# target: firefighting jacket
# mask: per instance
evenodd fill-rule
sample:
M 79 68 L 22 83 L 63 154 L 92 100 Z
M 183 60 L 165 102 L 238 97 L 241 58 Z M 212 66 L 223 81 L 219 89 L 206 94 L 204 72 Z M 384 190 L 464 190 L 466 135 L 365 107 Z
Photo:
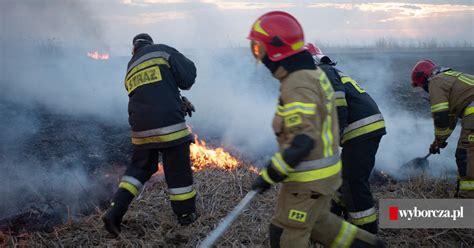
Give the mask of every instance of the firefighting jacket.
M 325 63 L 317 65 L 326 73 L 334 89 L 335 93 L 340 130 L 342 138 L 341 141 L 341 147 L 346 144 L 355 143 L 378 136 L 382 136 L 386 134 L 385 122 L 381 113 L 376 103 L 371 97 L 357 82 L 334 67 Z
M 474 114 L 474 76 L 449 69 L 439 69 L 438 67 L 433 75 L 428 80 L 429 83 L 428 88 L 431 104 L 431 110 L 434 121 L 436 140 L 445 141 L 450 136 L 456 125 L 457 119 L 469 115 Z
M 190 131 L 187 127 L 185 121 L 185 114 L 182 108 L 179 89 L 185 90 L 190 89 L 194 82 L 196 77 L 196 69 L 194 63 L 188 59 L 174 48 L 161 44 L 148 45 L 141 48 L 134 54 L 128 64 L 125 80 L 125 85 L 129 98 L 128 110 L 129 116 L 129 120 L 132 130 L 132 143 L 137 148 L 161 148 L 174 146 L 191 140 L 192 136 Z
M 279 102 L 273 121 L 273 129 L 276 135 L 280 150 L 272 157 L 270 165 L 260 172 L 265 181 L 271 184 L 275 183 L 274 179 L 283 178 L 285 183 L 292 183 L 293 187 L 309 187 L 302 183 L 325 182 L 323 187 L 318 187 L 318 192 L 325 194 L 332 192 L 340 186 L 341 182 L 340 176 L 341 164 L 339 156 L 339 137 L 334 92 L 324 72 L 315 68 L 313 63 L 313 69 L 302 69 L 288 72 L 284 67 L 280 66 L 273 74 L 281 82 Z M 302 147 L 309 145 L 309 151 L 304 152 L 304 156 L 295 159 L 290 150 L 295 151 Z M 308 54 L 310 64 L 313 58 Z

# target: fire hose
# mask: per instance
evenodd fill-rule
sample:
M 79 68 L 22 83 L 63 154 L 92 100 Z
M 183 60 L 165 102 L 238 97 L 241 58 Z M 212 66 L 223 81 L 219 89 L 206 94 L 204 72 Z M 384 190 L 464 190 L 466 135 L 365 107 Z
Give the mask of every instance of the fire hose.
M 256 190 L 250 190 L 245 196 L 239 203 L 220 223 L 206 238 L 200 245 L 199 248 L 210 248 L 224 232 L 233 222 L 241 213 L 248 205 L 258 193 Z

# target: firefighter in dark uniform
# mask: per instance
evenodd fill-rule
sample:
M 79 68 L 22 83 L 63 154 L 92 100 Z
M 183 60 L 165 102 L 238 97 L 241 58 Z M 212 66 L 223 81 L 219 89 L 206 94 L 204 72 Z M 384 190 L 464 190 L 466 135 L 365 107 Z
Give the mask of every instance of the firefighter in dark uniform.
M 128 111 L 132 134 L 133 154 L 131 164 L 126 170 L 112 201 L 110 208 L 102 218 L 105 225 L 106 230 L 115 235 L 119 234 L 122 219 L 134 197 L 138 195 L 146 182 L 158 169 L 159 156 L 161 153 L 165 177 L 172 208 L 180 224 L 187 225 L 195 221 L 197 217 L 195 204 L 196 192 L 193 186 L 193 177 L 191 167 L 189 145 L 193 138 L 185 122 L 185 114 L 191 114 L 194 109 L 190 102 L 180 96 L 180 90 L 189 90 L 196 80 L 196 69 L 194 63 L 172 47 L 161 44 L 153 44 L 152 38 L 147 34 L 139 34 L 133 38 L 133 55 L 128 64 L 125 80 L 125 88 L 128 92 L 129 100 Z
M 434 121 L 434 129 L 435 139 L 430 147 L 430 153 L 440 153 L 440 149 L 444 148 L 448 145 L 446 141 L 452 133 L 459 118 L 461 121 L 461 131 L 455 155 L 459 174 L 456 197 L 474 199 L 474 75 L 453 70 L 449 68 L 438 66 L 429 60 L 421 60 L 416 64 L 412 70 L 412 86 L 422 88 L 429 93 L 431 106 L 431 110 Z
M 273 121 L 273 126 L 279 145 L 279 150 L 272 158 L 267 167 L 263 168 L 253 185 L 253 189 L 263 193 L 273 184 L 282 183 L 275 210 L 270 226 L 270 247 L 308 247 L 310 239 L 329 247 L 383 247 L 384 243 L 374 235 L 343 220 L 330 212 L 331 195 L 341 186 L 341 163 L 339 155 L 339 132 L 335 102 L 335 93 L 324 72 L 316 67 L 311 55 L 304 47 L 304 34 L 301 26 L 295 18 L 286 12 L 274 11 L 263 15 L 253 24 L 249 37 L 254 57 L 265 65 L 280 82 L 280 93 L 278 106 Z
M 341 137 L 343 172 L 342 171 L 343 183 L 341 188 L 342 198 L 337 194 L 335 198 L 335 203 L 332 209 L 335 213 L 340 214 L 344 213 L 350 220 L 354 224 L 374 234 L 378 232 L 377 217 L 373 196 L 370 191 L 369 177 L 375 164 L 375 159 L 381 138 L 386 134 L 384 119 L 376 103 L 370 96 L 357 82 L 334 67 L 336 63 L 332 61 L 329 57 L 324 55 L 318 47 L 312 44 L 307 44 L 308 51 L 313 54 L 313 57 L 318 66 L 325 72 L 331 83 L 335 91 L 338 119 L 340 127 Z

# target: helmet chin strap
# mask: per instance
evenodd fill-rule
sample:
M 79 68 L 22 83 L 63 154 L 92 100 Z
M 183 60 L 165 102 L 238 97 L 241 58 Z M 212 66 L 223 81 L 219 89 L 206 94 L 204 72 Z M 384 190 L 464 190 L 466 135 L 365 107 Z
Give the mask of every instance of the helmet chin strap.
M 278 68 L 280 65 L 280 63 L 279 62 L 275 62 L 270 60 L 267 54 L 266 53 L 262 60 L 262 63 L 272 72 L 270 73 L 275 73 L 275 72 Z
M 425 79 L 425 83 L 424 83 L 422 88 L 426 91 L 425 92 L 429 93 L 429 80 L 427 79 Z

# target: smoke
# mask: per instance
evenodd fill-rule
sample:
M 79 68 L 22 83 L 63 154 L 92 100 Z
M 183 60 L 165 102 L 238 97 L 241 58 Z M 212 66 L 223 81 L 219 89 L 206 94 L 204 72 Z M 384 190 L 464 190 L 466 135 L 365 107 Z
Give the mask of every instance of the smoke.
M 52 208 L 52 215 L 56 212 L 62 214 L 59 218 L 73 217 L 88 209 L 94 209 L 100 201 L 104 201 L 110 193 L 106 186 L 107 182 L 99 181 L 94 172 L 99 170 L 108 160 L 104 146 L 103 137 L 109 125 L 126 122 L 126 98 L 121 91 L 122 75 L 115 72 L 115 68 L 100 62 L 88 60 L 85 53 L 90 50 L 101 49 L 107 50 L 106 42 L 102 38 L 102 27 L 85 1 L 67 0 L 40 0 L 18 1 L 0 1 L 0 87 L 0 116 L 2 116 L 0 142 L 0 219 L 8 218 L 33 207 L 41 208 L 45 206 Z
M 122 69 L 126 66 L 116 60 L 112 61 L 107 65 L 101 61 L 93 61 L 86 57 L 86 52 L 95 50 L 108 51 L 107 41 L 103 40 L 103 28 L 86 1 L 59 0 L 45 1 L 47 0 L 13 1 L 7 0 L 0 3 L 2 13 L 1 32 L 1 46 L 2 90 L 1 95 L 3 99 L 19 103 L 44 105 L 56 111 L 79 115 L 88 114 L 99 116 L 105 116 L 107 120 L 122 121 L 126 118 L 126 97 L 123 93 L 123 88 L 116 86 L 121 84 L 123 79 L 123 73 L 109 64 L 121 65 Z
M 440 65 L 469 73 L 473 71 L 473 58 L 464 54 L 473 54 L 473 50 L 465 51 L 448 50 L 421 51 L 411 50 L 392 52 L 371 51 L 335 53 L 334 59 L 340 62 L 337 66 L 346 73 L 350 75 L 375 99 L 385 119 L 388 134 L 383 137 L 377 155 L 376 168 L 387 172 L 391 175 L 402 179 L 408 172 L 401 170 L 401 165 L 417 157 L 423 157 L 429 153 L 429 145 L 434 141 L 434 129 L 430 111 L 429 102 L 421 98 L 418 94 L 414 93 L 410 85 L 410 74 L 412 66 L 420 59 L 430 58 Z M 430 155 L 430 166 L 426 173 L 432 176 L 455 176 L 457 169 L 454 156 L 461 127 L 459 125 L 448 140 L 449 145 L 438 155 Z
M 197 133 L 212 137 L 219 137 L 224 146 L 236 151 L 245 158 L 261 166 L 266 164 L 269 158 L 276 149 L 275 137 L 271 129 L 271 123 L 277 102 L 279 82 L 273 78 L 263 65 L 256 65 L 248 50 L 244 48 L 191 53 L 199 69 L 197 83 L 189 93 L 185 92 L 196 105 L 197 112 L 191 121 Z M 444 66 L 450 66 L 458 70 L 468 72 L 472 71 L 473 59 L 465 53 L 472 54 L 473 51 L 439 50 L 433 51 L 421 51 L 409 50 L 397 53 L 380 51 L 360 51 L 328 50 L 328 54 L 338 61 L 338 68 L 351 76 L 374 98 L 385 118 L 388 132 L 382 139 L 377 156 L 376 168 L 384 171 L 395 177 L 401 178 L 407 173 L 400 169 L 403 164 L 417 157 L 423 157 L 428 154 L 428 149 L 434 138 L 433 123 L 430 112 L 429 102 L 413 92 L 409 81 L 411 67 L 421 58 L 430 58 Z M 454 176 L 457 170 L 454 156 L 460 129 L 459 125 L 448 141 L 449 146 L 441 151 L 441 155 L 431 155 L 428 173 L 432 176 Z
M 198 68 L 198 79 L 192 90 L 183 94 L 188 95 L 197 108 L 196 114 L 190 119 L 190 123 L 198 134 L 204 134 L 208 138 L 218 137 L 226 148 L 240 154 L 243 158 L 259 164 L 265 162 L 267 157 L 277 148 L 271 125 L 272 118 L 276 107 L 279 84 L 268 72 L 262 64 L 258 65 L 246 49 L 239 48 L 237 49 L 226 49 L 194 53 L 192 57 L 195 61 Z

